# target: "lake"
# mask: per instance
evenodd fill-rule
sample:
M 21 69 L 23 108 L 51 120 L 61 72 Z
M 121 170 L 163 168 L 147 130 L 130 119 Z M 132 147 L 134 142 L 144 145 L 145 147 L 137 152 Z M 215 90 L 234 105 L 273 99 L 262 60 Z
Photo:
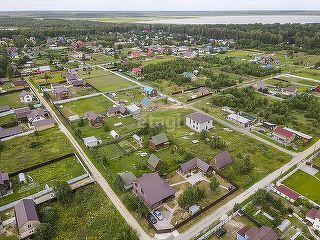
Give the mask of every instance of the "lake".
M 219 16 L 197 17 L 193 17 L 191 16 L 187 18 L 175 18 L 157 19 L 149 21 L 142 21 L 139 23 L 151 23 L 172 24 L 252 24 L 257 23 L 268 24 L 279 23 L 283 24 L 288 23 L 299 23 L 303 24 L 310 23 L 320 23 L 320 16 L 310 15 L 236 15 L 234 16 Z

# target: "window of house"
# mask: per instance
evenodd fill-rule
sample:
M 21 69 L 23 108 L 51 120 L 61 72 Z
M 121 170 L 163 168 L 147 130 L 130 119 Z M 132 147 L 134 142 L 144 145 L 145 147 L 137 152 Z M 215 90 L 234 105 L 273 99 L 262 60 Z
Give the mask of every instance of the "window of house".
M 32 224 L 28 224 L 27 227 L 30 229 L 32 226 Z

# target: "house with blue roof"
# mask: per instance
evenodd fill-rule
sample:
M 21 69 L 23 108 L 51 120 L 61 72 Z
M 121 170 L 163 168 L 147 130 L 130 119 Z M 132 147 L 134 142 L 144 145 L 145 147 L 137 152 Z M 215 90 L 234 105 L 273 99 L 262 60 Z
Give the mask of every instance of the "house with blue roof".
M 193 81 L 197 80 L 197 76 L 192 72 L 183 72 L 182 75 L 187 78 L 189 78 Z
M 144 87 L 143 91 L 146 96 L 153 97 L 157 96 L 157 91 L 153 88 L 149 86 L 144 86 Z
M 153 102 L 149 97 L 145 97 L 140 103 L 141 107 L 145 109 L 148 109 L 152 107 Z
M 269 70 L 273 68 L 273 65 L 271 64 L 267 64 L 263 67 Z

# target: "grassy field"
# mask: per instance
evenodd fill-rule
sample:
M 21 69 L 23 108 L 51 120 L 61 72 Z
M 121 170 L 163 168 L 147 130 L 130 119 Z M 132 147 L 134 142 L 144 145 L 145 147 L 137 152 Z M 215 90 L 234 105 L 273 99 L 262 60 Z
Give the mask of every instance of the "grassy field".
M 45 131 L 39 132 L 37 136 L 35 134 L 31 134 L 26 136 L 19 137 L 3 142 L 3 149 L 0 156 L 0 160 L 1 170 L 10 173 L 24 169 L 38 164 L 73 152 L 74 150 L 71 144 L 65 136 L 65 135 L 56 129 L 51 129 Z
M 61 76 L 66 72 L 62 71 L 60 72 L 50 72 L 45 74 L 33 75 L 28 79 L 38 84 L 49 84 L 54 82 L 58 82 L 65 81 L 65 78 Z
M 320 166 L 320 154 L 313 159 L 313 163 L 317 165 L 318 166 Z
M 124 101 L 129 103 L 139 102 L 144 98 L 144 94 L 143 96 L 142 91 L 140 88 L 134 88 L 134 89 L 118 92 L 117 93 L 117 97 L 113 100 L 121 101 L 119 100 Z
M 107 63 L 113 62 L 116 60 L 111 56 L 109 56 L 104 54 L 98 53 L 93 53 L 95 54 L 91 54 L 92 59 L 90 60 L 85 61 L 85 63 L 93 65 Z
M 138 239 L 135 234 L 127 224 L 111 202 L 103 193 L 99 186 L 95 184 L 92 184 L 77 190 L 74 194 L 74 198 L 70 204 L 64 205 L 56 201 L 47 202 L 41 205 L 40 208 L 51 206 L 55 208 L 58 212 L 59 217 L 57 221 L 57 233 L 53 240 L 66 240 L 64 239 L 73 240 L 101 239 L 120 240 L 136 240 Z
M 257 51 L 241 50 L 233 50 L 235 51 L 230 51 L 226 53 L 221 55 L 222 56 L 226 56 L 239 58 L 244 59 L 251 59 L 252 57 L 252 55 L 259 54 L 259 52 Z
M 245 188 L 251 185 L 290 160 L 290 156 L 274 149 L 253 139 L 234 131 L 228 131 L 218 124 L 214 122 L 214 128 L 210 132 L 210 136 L 219 136 L 227 142 L 227 148 L 233 158 L 235 163 L 224 169 L 223 173 L 242 187 Z M 145 117 L 150 123 L 163 122 L 166 127 L 165 131 L 177 147 L 177 151 L 188 152 L 194 156 L 197 156 L 206 161 L 211 163 L 214 156 L 222 150 L 213 149 L 207 144 L 201 140 L 199 134 L 190 135 L 191 130 L 184 126 L 180 126 L 180 121 L 185 121 L 185 116 L 189 111 L 181 109 L 175 111 L 169 110 L 150 113 Z M 254 165 L 253 171 L 248 174 L 244 175 L 239 174 L 237 170 L 237 165 L 244 156 L 249 156 Z M 178 166 L 177 162 L 172 162 L 170 168 L 170 169 L 174 169 L 174 164 L 176 168 Z M 193 144 L 191 140 L 199 140 L 199 144 Z
M 9 122 L 17 120 L 16 119 L 16 118 L 14 114 L 10 114 L 2 117 L 0 117 L 0 126 L 4 125 L 4 124 Z
M 312 200 L 320 204 L 320 191 L 316 191 L 320 188 L 320 180 L 300 170 L 297 171 L 297 172 L 292 175 L 283 182 L 283 184 L 289 187 L 295 191 Z
M 125 80 L 125 79 L 114 74 L 106 71 L 104 75 L 102 76 L 100 76 L 89 78 L 86 79 L 87 83 L 88 83 L 94 87 L 98 90 L 102 92 L 107 92 L 122 89 L 127 87 L 134 86 L 135 84 L 129 81 Z
M 7 196 L 0 198 L 0 205 L 4 205 L 35 193 L 40 191 L 44 189 L 46 184 L 52 187 L 58 182 L 65 181 L 72 179 L 85 173 L 85 171 L 81 165 L 75 157 L 72 157 L 65 159 L 45 166 L 25 173 L 27 179 L 27 183 L 19 183 L 18 176 L 11 178 L 11 181 L 13 185 L 13 193 Z
M 106 71 L 98 67 L 96 67 L 89 71 L 84 69 L 81 69 L 76 72 L 83 78 L 86 79 L 86 78 L 90 78 L 100 76 L 102 76 L 106 74 Z
M 113 103 L 103 96 L 96 96 L 98 97 L 94 97 L 80 100 L 76 101 L 69 102 L 59 106 L 61 110 L 66 116 L 70 116 L 75 115 L 83 116 L 84 113 L 88 111 L 94 111 L 98 113 L 102 113 L 106 112 L 107 108 L 112 107 Z
M 302 70 L 298 71 L 300 72 L 295 72 L 294 74 L 299 76 L 313 79 L 318 80 L 320 80 L 320 70 L 312 69 L 304 69 Z
M 80 127 L 79 128 L 77 123 L 78 122 L 74 122 L 73 125 L 76 129 L 78 127 L 81 132 L 81 136 L 84 137 L 94 136 L 100 140 L 106 141 L 114 139 L 109 135 L 111 130 L 115 130 L 121 137 L 125 135 L 131 134 L 136 129 L 139 127 L 139 122 L 137 122 L 134 118 L 130 117 L 120 117 L 116 116 L 112 117 L 104 118 L 105 120 L 105 124 L 109 126 L 110 130 L 108 131 L 106 132 L 103 127 L 97 128 L 90 127 L 87 121 L 86 120 L 84 126 Z M 121 122 L 124 125 L 115 127 L 114 124 L 119 123 Z
M 7 105 L 12 108 L 17 108 L 25 106 L 25 104 L 20 102 L 20 92 L 16 92 L 14 93 L 7 94 L 3 95 L 0 95 L 0 104 L 3 105 Z

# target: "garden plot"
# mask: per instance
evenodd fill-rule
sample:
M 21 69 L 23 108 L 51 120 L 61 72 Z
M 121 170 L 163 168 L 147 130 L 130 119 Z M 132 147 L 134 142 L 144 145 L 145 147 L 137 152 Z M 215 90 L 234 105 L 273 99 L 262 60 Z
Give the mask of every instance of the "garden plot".
M 46 186 L 53 187 L 57 182 L 61 182 L 70 180 L 74 178 L 82 175 L 86 173 L 86 172 L 82 166 L 78 161 L 76 157 L 70 157 L 59 161 L 24 173 L 26 177 L 26 183 L 20 183 L 18 176 L 11 177 L 11 182 L 13 186 L 12 193 L 4 197 L 0 198 L 0 205 L 4 205 L 6 204 L 31 195 L 45 189 Z
M 85 79 L 87 83 L 88 83 L 99 91 L 104 92 L 108 92 L 123 89 L 132 86 L 133 86 L 137 85 L 133 83 L 108 71 L 105 71 L 105 75 L 88 78 Z
M 318 173 L 314 176 L 311 175 L 301 170 L 298 170 L 298 171 L 291 175 L 290 177 L 283 181 L 283 184 L 307 198 L 319 204 L 320 204 L 320 191 L 318 191 L 320 188 L 320 174 Z M 305 184 L 300 184 L 303 183 Z
M 130 116 L 126 117 L 117 117 L 119 116 L 108 117 L 108 118 L 104 116 L 104 124 L 101 128 L 97 128 L 90 126 L 88 121 L 86 120 L 85 119 L 83 125 L 79 125 L 79 122 L 77 121 L 71 123 L 74 129 L 79 129 L 81 137 L 85 138 L 86 137 L 95 136 L 97 139 L 102 140 L 103 143 L 108 143 L 106 142 L 114 141 L 114 139 L 110 134 L 111 130 L 112 130 L 116 131 L 119 135 L 121 137 L 131 136 L 140 126 L 138 121 Z
M 11 108 L 17 108 L 26 106 L 30 104 L 35 104 L 35 102 L 25 103 L 21 103 L 20 98 L 20 93 L 22 92 L 17 92 L 13 93 L 0 95 L 0 104 L 3 105 L 7 105 Z
M 49 129 L 51 130 L 42 131 L 37 133 L 15 138 L 2 143 L 3 147 L 0 157 L 0 162 L 1 170 L 5 172 L 12 173 L 29 167 L 34 166 L 47 161 L 53 159 L 72 153 L 74 150 L 71 144 L 65 135 L 61 132 L 56 129 Z
M 226 131 L 223 126 L 219 125 L 218 123 L 214 123 L 214 128 L 210 131 L 209 138 L 216 137 L 222 138 L 226 143 L 228 147 L 221 149 L 213 148 L 203 140 L 200 139 L 200 134 L 195 133 L 184 125 L 186 113 L 187 115 L 191 111 L 184 109 L 178 109 L 174 111 L 166 110 L 158 111 L 146 114 L 142 117 L 152 125 L 158 122 L 162 122 L 165 126 L 164 130 L 167 134 L 168 138 L 173 141 L 177 152 L 184 152 L 198 157 L 207 163 L 212 162 L 215 155 L 224 150 L 228 150 L 235 162 L 222 170 L 223 174 L 245 189 L 268 174 L 274 171 L 291 159 L 290 156 L 253 139 L 247 136 L 234 131 Z M 253 165 L 253 170 L 245 174 L 240 174 L 239 167 L 244 158 L 248 157 Z M 176 169 L 179 165 L 179 161 L 174 161 L 169 165 L 171 165 L 170 169 Z M 199 142 L 195 144 L 192 140 L 198 140 Z
M 44 74 L 40 74 L 31 76 L 29 79 L 31 81 L 37 84 L 50 84 L 56 82 L 61 82 L 65 81 L 65 78 L 61 76 L 65 73 L 67 72 L 63 71 L 60 71 L 62 72 L 51 72 Z
M 91 239 L 127 239 L 136 240 L 138 239 L 135 234 L 117 210 L 98 185 L 99 184 L 90 184 L 75 191 L 72 200 L 70 204 L 63 204 L 58 201 L 50 201 L 40 205 L 40 210 L 48 206 L 57 210 L 58 215 L 55 226 L 57 230 L 54 239 L 60 239 L 77 240 L 84 239 L 84 236 L 90 236 Z
M 79 115 L 81 117 L 83 116 L 85 112 L 91 111 L 95 111 L 97 113 L 105 113 L 107 109 L 108 108 L 112 106 L 114 104 L 105 97 L 101 95 L 101 96 L 94 97 L 70 102 L 60 105 L 56 106 L 63 112 L 63 114 L 67 117 L 75 115 Z
M 144 97 L 144 96 L 141 89 L 139 88 L 135 88 L 133 89 L 122 91 L 120 91 L 116 93 L 116 97 L 113 97 L 113 100 L 118 101 L 120 101 L 126 103 L 127 106 L 129 104 L 132 103 L 140 102 Z

